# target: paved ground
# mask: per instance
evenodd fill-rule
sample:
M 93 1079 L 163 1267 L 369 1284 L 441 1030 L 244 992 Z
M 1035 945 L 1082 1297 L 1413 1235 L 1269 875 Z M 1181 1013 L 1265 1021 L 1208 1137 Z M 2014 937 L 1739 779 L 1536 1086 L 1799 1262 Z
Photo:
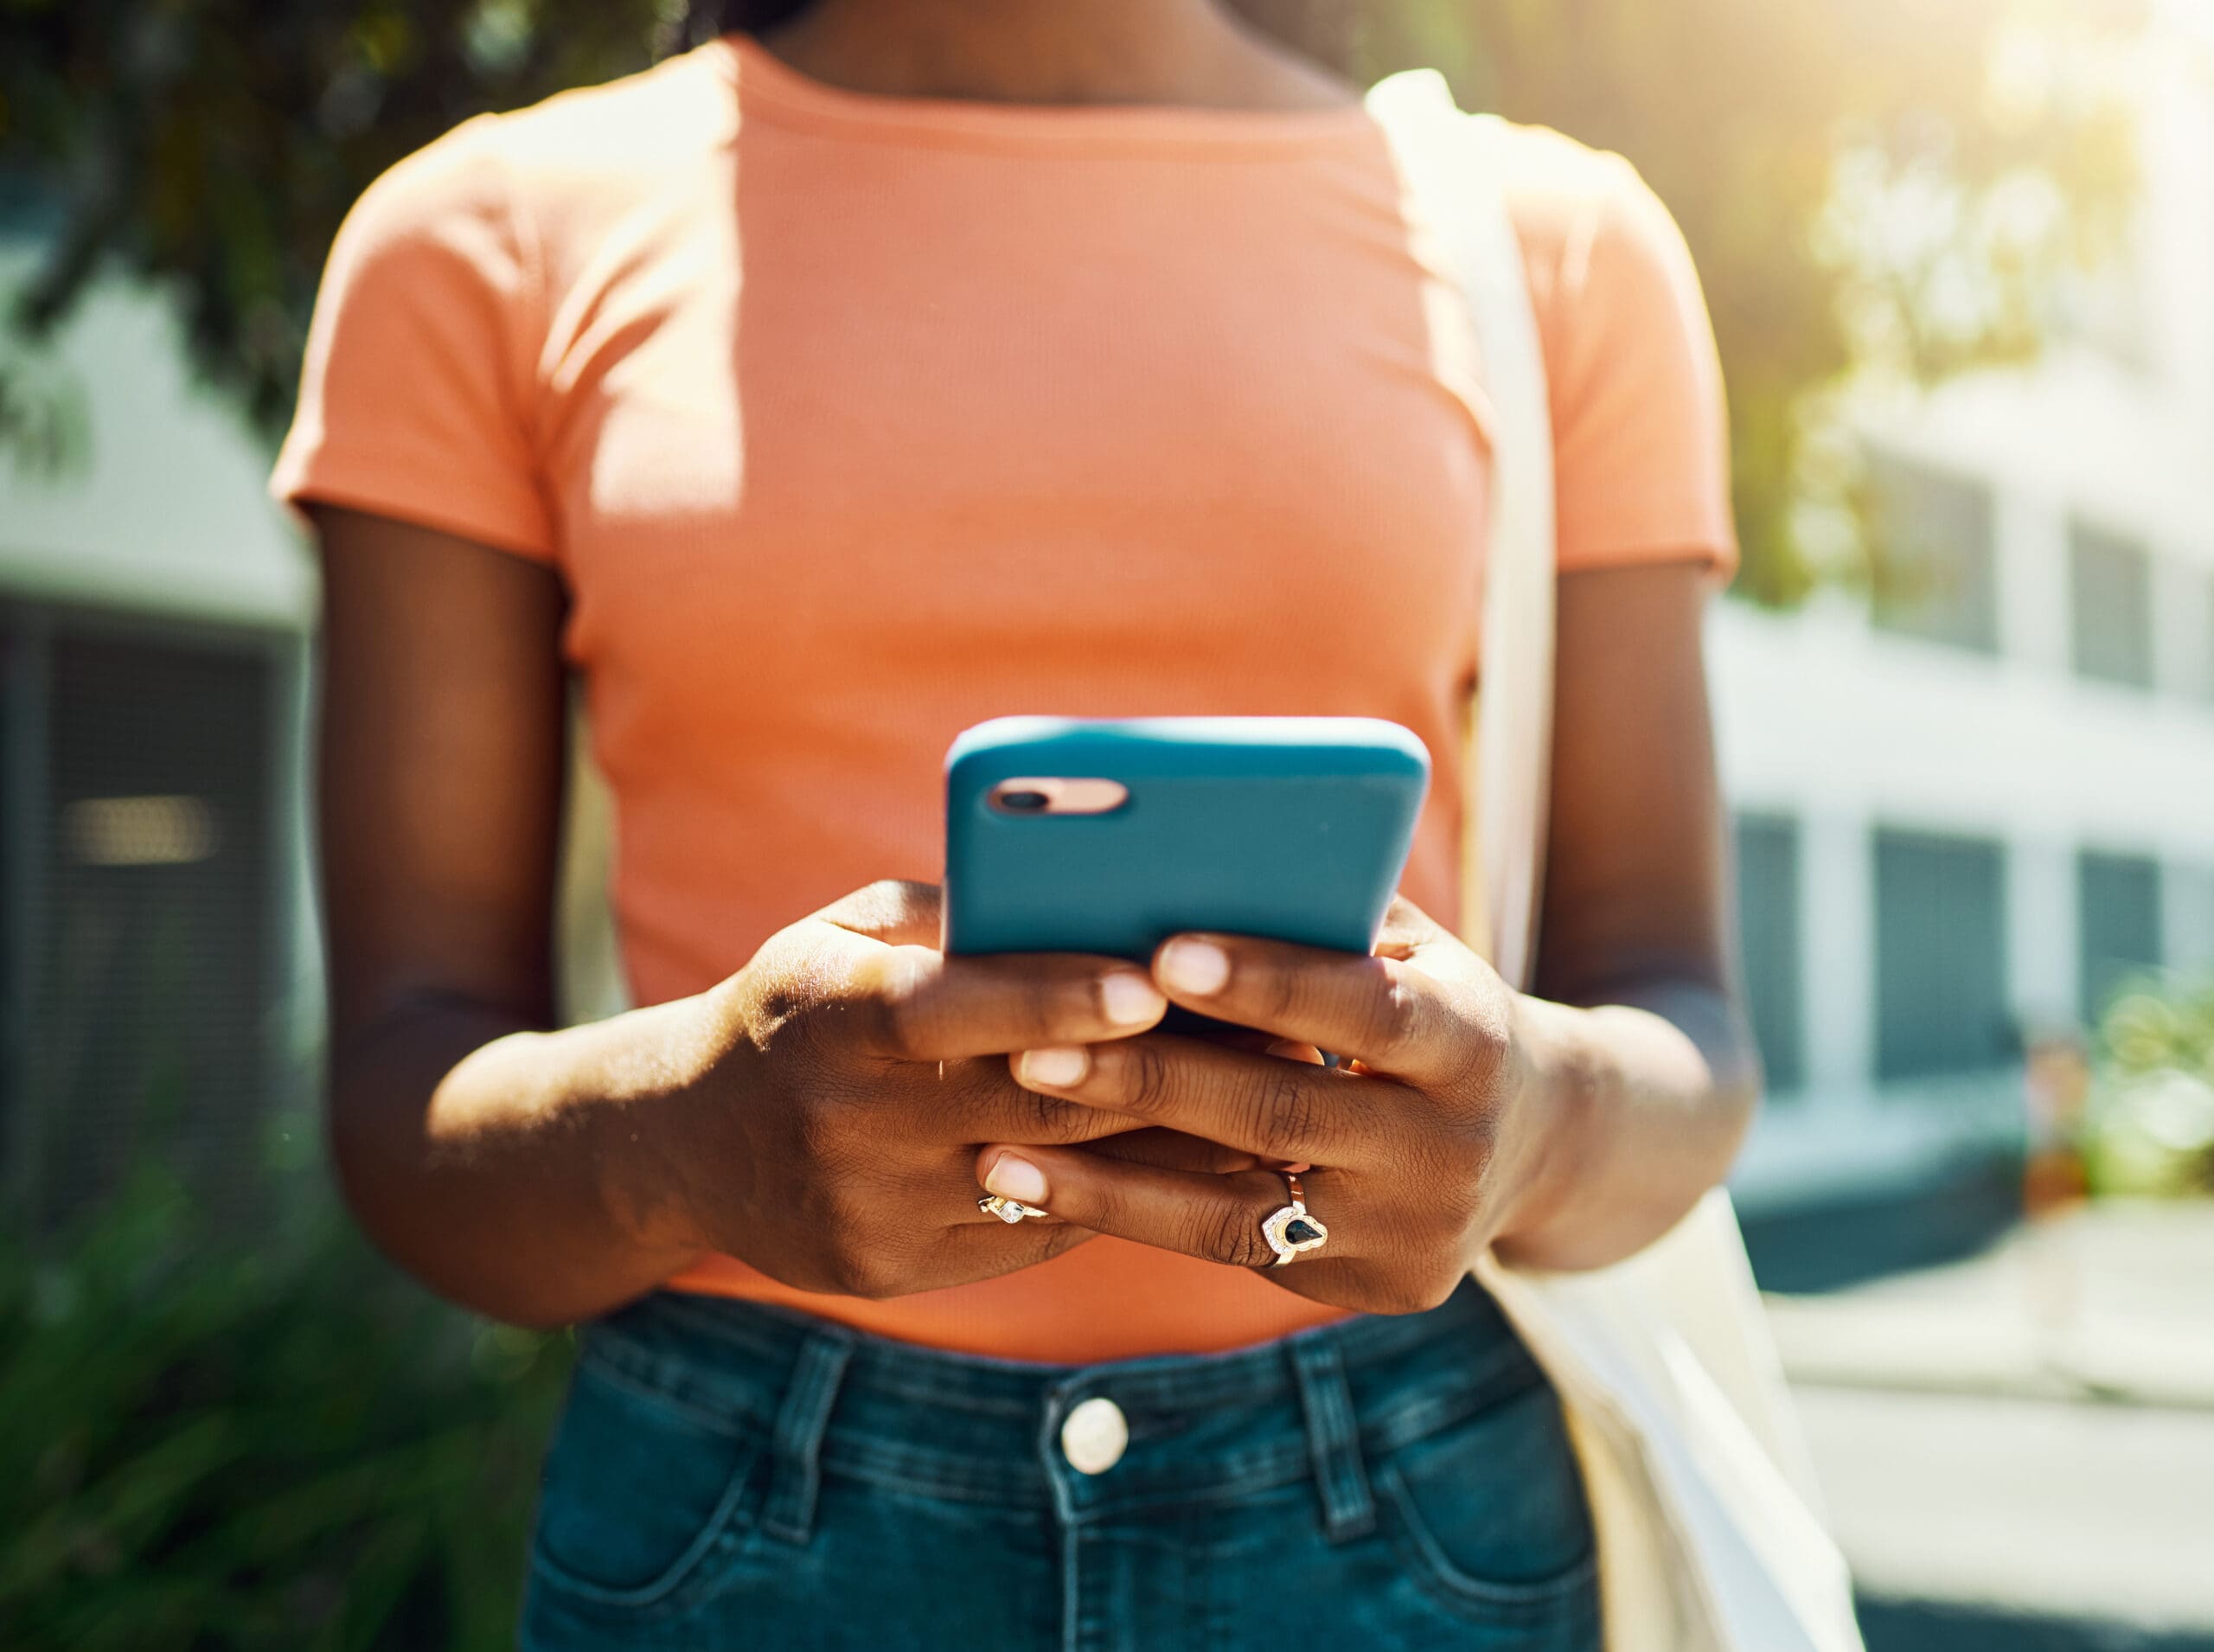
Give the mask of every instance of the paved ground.
M 1868 1603 L 1865 1621 L 1872 1652 L 2214 1652 L 2214 1205 L 2098 1207 L 2058 1227 L 2011 1234 L 1977 1257 L 1820 1295 L 1770 1297 L 1770 1310 L 1839 1533 Z
M 1941 1604 L 1864 1598 L 1859 1608 L 1860 1624 L 1869 1652 L 2214 1652 L 2214 1636 L 2186 1631 L 2148 1630 L 2107 1621 L 2032 1617 L 1996 1610 L 1949 1607 Z
M 1801 1413 L 1838 1535 L 1865 1592 L 1884 1598 L 2214 1634 L 2214 1412 L 2058 1404 L 2038 1400 L 1801 1388 Z
M 2214 1204 L 2178 1203 L 2094 1207 L 2063 1221 L 2012 1233 L 1974 1258 L 1820 1295 L 1771 1297 L 1771 1320 L 1794 1380 L 1819 1385 L 2134 1404 L 2214 1412 Z

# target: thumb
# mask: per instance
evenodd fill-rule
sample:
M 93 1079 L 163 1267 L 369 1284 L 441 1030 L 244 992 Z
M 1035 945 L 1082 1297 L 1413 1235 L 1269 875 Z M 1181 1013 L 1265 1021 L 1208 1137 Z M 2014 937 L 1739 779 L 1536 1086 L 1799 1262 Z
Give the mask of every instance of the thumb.
M 942 892 L 937 885 L 909 880 L 885 880 L 851 893 L 814 914 L 817 919 L 889 945 L 918 945 L 937 950 L 941 941 Z

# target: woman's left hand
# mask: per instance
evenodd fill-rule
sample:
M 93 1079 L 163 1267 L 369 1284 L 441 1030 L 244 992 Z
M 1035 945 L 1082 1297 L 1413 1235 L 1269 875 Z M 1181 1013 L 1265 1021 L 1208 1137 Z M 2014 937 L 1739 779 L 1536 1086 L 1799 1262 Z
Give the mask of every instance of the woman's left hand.
M 1078 1148 L 986 1145 L 976 1162 L 984 1187 L 1082 1227 L 1237 1266 L 1268 1267 L 1267 1277 L 1311 1298 L 1367 1312 L 1408 1312 L 1442 1303 L 1536 1188 L 1559 1108 L 1534 1079 L 1519 995 L 1469 948 L 1403 899 L 1395 901 L 1373 956 L 1360 957 L 1280 943 L 1209 934 L 1176 936 L 1154 955 L 1153 978 L 1170 1000 L 1207 1015 L 1338 1054 L 1337 1069 L 1160 1032 L 1097 1046 L 1025 1051 L 1009 1058 L 1017 1082 L 1040 1095 L 1110 1110 L 1254 1154 L 1268 1162 L 1302 1166 L 1307 1209 L 1328 1233 L 1325 1244 L 1277 1268 L 1262 1224 L 1289 1202 L 1284 1175 L 1263 1168 L 1219 1175 L 1114 1162 Z

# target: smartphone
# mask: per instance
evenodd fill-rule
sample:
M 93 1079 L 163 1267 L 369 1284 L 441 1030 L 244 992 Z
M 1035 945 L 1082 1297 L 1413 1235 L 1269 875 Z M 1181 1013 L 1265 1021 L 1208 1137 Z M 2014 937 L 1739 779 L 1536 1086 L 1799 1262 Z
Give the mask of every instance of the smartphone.
M 1392 721 L 1359 718 L 1202 717 L 1104 720 L 1011 716 L 962 733 L 948 751 L 944 946 L 951 954 L 1078 951 L 1145 961 L 1169 935 L 1197 930 L 1260 937 L 1363 954 L 1371 950 L 1403 871 L 1430 779 L 1430 757 L 1419 737 Z

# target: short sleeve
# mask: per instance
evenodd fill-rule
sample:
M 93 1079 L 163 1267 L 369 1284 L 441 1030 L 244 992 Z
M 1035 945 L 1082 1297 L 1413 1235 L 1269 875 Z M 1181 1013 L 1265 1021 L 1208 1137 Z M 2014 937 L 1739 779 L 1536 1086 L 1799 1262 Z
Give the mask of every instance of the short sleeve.
M 404 161 L 374 183 L 348 215 L 334 244 L 314 311 L 297 414 L 272 477 L 271 491 L 286 503 L 329 503 L 427 526 L 542 560 L 555 556 L 551 519 L 535 464 L 532 433 L 538 341 L 543 331 L 534 251 L 519 228 L 504 168 L 495 149 L 496 118 L 478 118 Z
M 1543 138 L 1575 153 L 1575 165 L 1552 168 L 1546 189 L 1516 201 L 1517 223 L 1533 219 L 1527 241 L 1550 381 L 1555 436 L 1559 567 L 1574 569 L 1688 557 L 1704 560 L 1722 578 L 1735 571 L 1737 549 L 1731 509 L 1728 434 L 1721 374 L 1712 325 L 1688 249 L 1671 215 L 1625 160 L 1576 147 L 1551 133 Z

